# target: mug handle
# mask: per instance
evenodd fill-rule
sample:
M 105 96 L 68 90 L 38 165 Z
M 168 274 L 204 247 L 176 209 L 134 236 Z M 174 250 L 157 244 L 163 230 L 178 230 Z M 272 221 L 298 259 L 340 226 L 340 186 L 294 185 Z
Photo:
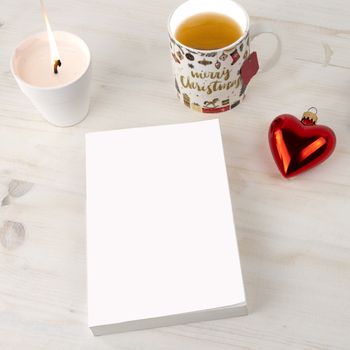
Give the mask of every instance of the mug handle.
M 262 72 L 266 72 L 276 65 L 281 55 L 282 47 L 281 39 L 280 38 L 267 24 L 262 23 L 259 23 L 252 25 L 250 31 L 250 37 L 252 42 L 257 36 L 258 36 L 265 33 L 272 34 L 275 38 L 277 42 L 277 46 L 274 52 L 271 57 L 267 60 L 265 64 L 261 66 L 260 67 L 259 71 Z

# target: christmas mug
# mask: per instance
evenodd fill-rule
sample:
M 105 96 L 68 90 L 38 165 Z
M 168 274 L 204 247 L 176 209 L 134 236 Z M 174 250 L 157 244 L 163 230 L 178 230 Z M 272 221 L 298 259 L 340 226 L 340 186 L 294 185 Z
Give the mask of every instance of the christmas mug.
M 251 26 L 247 12 L 241 5 L 231 0 L 189 0 L 176 8 L 170 16 L 168 22 L 168 29 L 170 40 L 170 47 L 177 95 L 184 104 L 194 110 L 205 113 L 214 113 L 227 111 L 239 105 L 245 96 L 247 86 L 253 76 L 259 71 L 267 71 L 277 63 L 281 54 L 281 41 L 278 35 L 267 26 L 261 23 Z M 243 34 L 238 40 L 221 49 L 208 50 L 196 49 L 185 45 L 177 40 L 175 34 L 179 26 L 190 17 L 202 13 L 213 13 L 226 15 L 238 24 Z M 250 41 L 262 33 L 269 33 L 275 37 L 277 44 L 269 59 L 260 68 L 259 66 L 256 52 L 250 53 Z

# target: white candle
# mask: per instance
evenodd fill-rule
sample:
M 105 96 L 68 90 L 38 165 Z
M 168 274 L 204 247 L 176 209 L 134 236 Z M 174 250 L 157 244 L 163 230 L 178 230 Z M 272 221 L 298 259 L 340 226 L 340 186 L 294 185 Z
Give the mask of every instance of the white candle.
M 82 39 L 68 32 L 56 31 L 52 34 L 54 34 L 62 65 L 58 69 L 57 75 L 55 74 L 50 56 L 50 49 L 48 36 L 47 32 L 38 33 L 26 39 L 16 48 L 11 61 L 11 70 L 17 82 L 21 89 L 30 99 L 34 105 L 49 122 L 58 126 L 70 126 L 75 124 L 84 119 L 88 112 L 89 106 L 89 98 L 91 74 L 91 60 L 89 48 Z
M 59 32 L 55 32 L 55 38 L 60 54 L 60 58 L 62 65 L 58 69 L 58 73 L 55 75 L 50 59 L 50 51 L 47 33 L 39 34 L 27 40 L 17 49 L 17 53 L 13 62 L 15 71 L 20 79 L 29 84 L 40 87 L 56 87 L 70 83 L 82 76 L 88 67 L 89 63 L 89 53 L 85 44 L 78 38 L 67 33 Z

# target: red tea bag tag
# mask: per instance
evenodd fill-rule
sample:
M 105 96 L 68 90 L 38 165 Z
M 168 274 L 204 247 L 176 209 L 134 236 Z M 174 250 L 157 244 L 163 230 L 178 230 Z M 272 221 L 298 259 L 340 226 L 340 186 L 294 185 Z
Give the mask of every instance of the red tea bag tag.
M 242 66 L 241 69 L 241 73 L 242 81 L 244 86 L 247 86 L 254 75 L 256 75 L 259 69 L 259 65 L 257 55 L 255 51 L 250 54 L 250 55 L 245 61 Z

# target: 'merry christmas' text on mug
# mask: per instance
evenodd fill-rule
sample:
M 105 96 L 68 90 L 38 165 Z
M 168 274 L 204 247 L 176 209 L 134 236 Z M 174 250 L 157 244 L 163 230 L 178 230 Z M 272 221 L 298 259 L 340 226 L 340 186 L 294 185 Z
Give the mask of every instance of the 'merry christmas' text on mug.
M 250 27 L 248 14 L 241 5 L 231 0 L 189 0 L 178 7 L 169 18 L 168 27 L 175 80 L 175 86 L 179 97 L 184 104 L 194 110 L 206 113 L 215 113 L 229 110 L 237 106 L 245 96 L 246 88 L 251 78 L 256 74 L 259 69 L 256 52 L 250 53 L 250 41 L 260 34 L 267 33 L 273 34 L 277 41 L 276 49 L 260 71 L 266 71 L 276 64 L 281 54 L 281 42 L 279 37 L 263 24 L 258 24 Z M 212 50 L 201 50 L 188 47 L 180 43 L 175 37 L 175 33 L 180 24 L 190 16 L 207 12 L 221 13 L 229 16 L 239 24 L 243 34 L 237 41 L 223 48 Z

